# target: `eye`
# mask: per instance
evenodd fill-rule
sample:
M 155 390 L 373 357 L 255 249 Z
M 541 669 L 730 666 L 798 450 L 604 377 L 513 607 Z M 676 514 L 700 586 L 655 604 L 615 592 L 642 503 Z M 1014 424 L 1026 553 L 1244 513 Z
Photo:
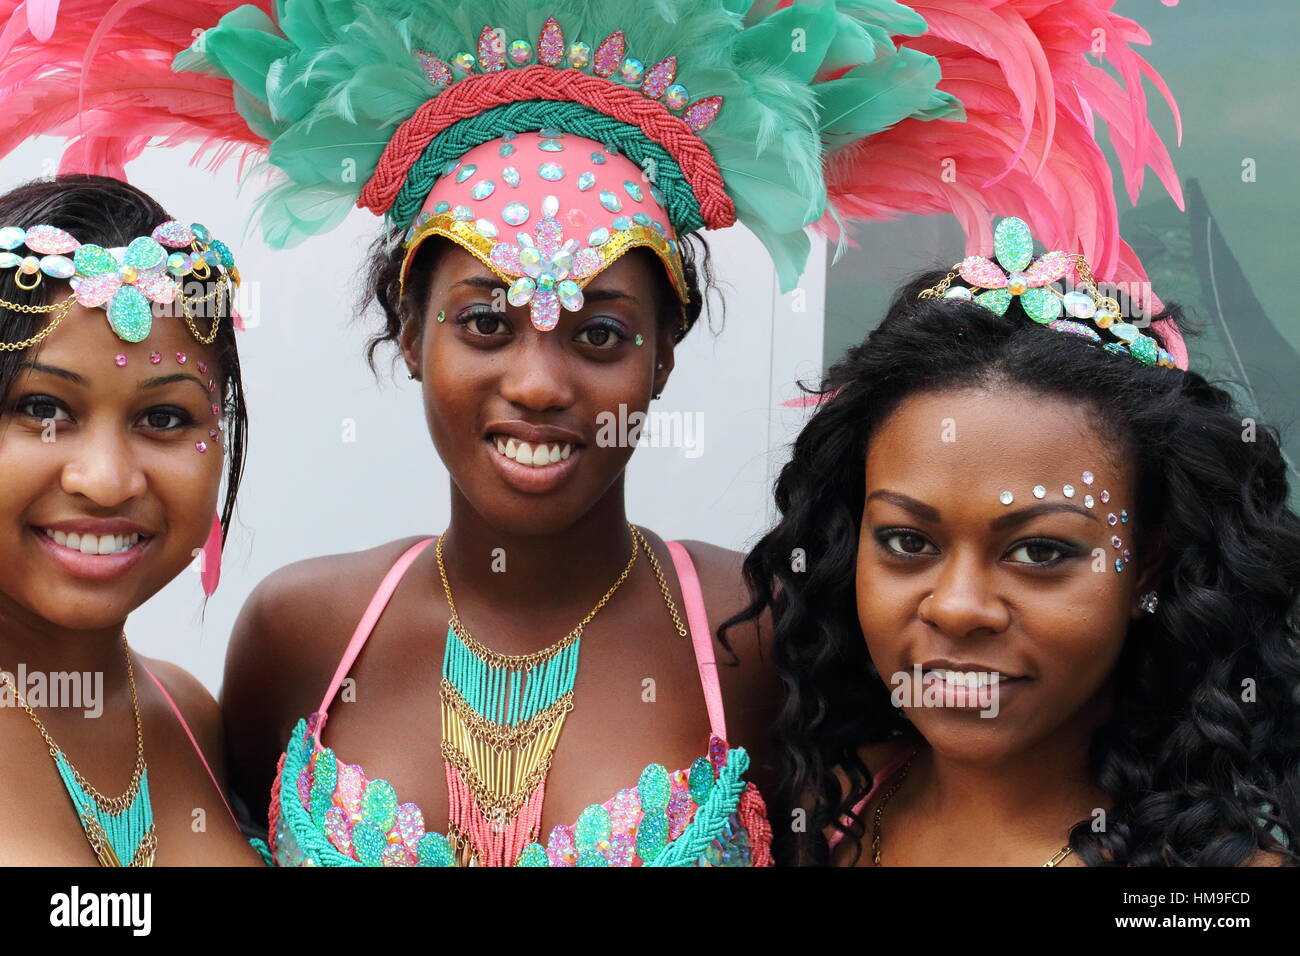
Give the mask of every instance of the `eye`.
M 162 431 L 171 431 L 187 427 L 195 423 L 191 415 L 182 409 L 174 407 L 157 407 L 145 412 L 141 420 L 150 428 Z
M 1079 550 L 1062 542 L 1049 539 L 1034 539 L 1017 544 L 1007 553 L 1009 557 L 1022 555 L 1013 562 L 1034 566 L 1052 567 L 1077 554 Z
M 575 337 L 575 341 L 602 349 L 610 349 L 615 348 L 629 337 L 626 332 L 620 324 L 611 319 L 601 319 L 583 328 Z
M 58 400 L 46 395 L 29 395 L 23 397 L 14 407 L 15 411 L 37 420 L 43 421 L 49 419 L 56 421 L 71 421 L 70 415 L 64 406 Z
M 884 529 L 876 534 L 876 539 L 886 553 L 891 555 L 908 558 L 940 553 L 928 539 L 918 533 L 905 529 Z
M 500 329 L 505 329 L 505 334 L 509 334 L 509 328 L 501 314 L 485 306 L 480 306 L 461 313 L 456 320 L 457 324 L 464 328 L 470 335 L 482 337 L 490 337 L 501 334 Z

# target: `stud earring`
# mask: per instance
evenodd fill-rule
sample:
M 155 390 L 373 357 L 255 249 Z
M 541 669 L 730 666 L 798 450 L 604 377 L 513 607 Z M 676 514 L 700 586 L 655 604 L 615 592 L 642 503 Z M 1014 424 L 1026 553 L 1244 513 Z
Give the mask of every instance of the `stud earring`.
M 1139 600 L 1139 608 L 1143 611 L 1150 614 L 1155 614 L 1158 606 L 1159 599 L 1157 592 L 1153 590 L 1142 595 Z
M 644 340 L 643 336 L 639 333 L 637 333 L 634 338 L 634 344 L 637 346 L 641 346 L 644 344 Z
M 440 323 L 444 323 L 446 318 L 445 310 L 440 310 L 436 317 L 436 321 Z

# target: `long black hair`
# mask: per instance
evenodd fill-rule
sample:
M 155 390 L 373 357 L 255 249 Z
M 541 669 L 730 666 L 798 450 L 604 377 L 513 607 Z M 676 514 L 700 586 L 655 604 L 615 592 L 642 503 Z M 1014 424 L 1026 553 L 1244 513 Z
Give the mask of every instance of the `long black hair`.
M 944 276 L 930 272 L 897 291 L 883 324 L 829 370 L 819 390 L 825 398 L 799 436 L 774 488 L 781 518 L 748 555 L 743 568 L 753 599 L 724 629 L 771 610 L 775 624 L 775 658 L 787 695 L 773 731 L 784 783 L 775 803 L 789 811 L 802 806 L 811 816 L 803 833 L 776 826 L 778 857 L 797 864 L 823 864 L 828 860 L 827 825 L 848 833 L 860 855 L 862 841 L 839 821 L 870 789 L 872 771 L 858 755 L 862 745 L 917 735 L 870 662 L 856 611 L 855 573 L 867 448 L 882 423 L 909 396 L 964 387 L 1014 387 L 1086 405 L 1101 437 L 1134 463 L 1139 477 L 1136 510 L 1164 550 L 1157 576 L 1158 612 L 1133 623 L 1117 665 L 1115 710 L 1092 737 L 1089 755 L 1092 776 L 1114 801 L 1103 833 L 1081 820 L 1069 833 L 1073 850 L 1089 865 L 1239 865 L 1261 850 L 1279 852 L 1290 865 L 1300 862 L 1300 645 L 1296 603 L 1300 592 L 1300 519 L 1289 508 L 1286 470 L 1276 431 L 1243 420 L 1228 393 L 1194 372 L 1145 365 L 1029 320 L 1016 301 L 1003 317 L 971 302 L 916 298 Z M 792 567 L 794 549 L 804 549 L 807 570 Z M 1159 317 L 1182 319 L 1175 306 Z
M 50 225 L 67 231 L 83 244 L 93 243 L 106 248 L 125 246 L 136 237 L 150 235 L 156 226 L 172 218 L 156 201 L 138 189 L 114 178 L 82 174 L 65 174 L 51 179 L 33 180 L 0 196 L 0 224 L 21 226 Z M 225 426 L 226 490 L 221 513 L 224 540 L 228 536 L 245 463 L 247 426 L 247 412 L 233 324 L 225 307 L 213 344 L 221 368 Z M 60 282 L 46 277 L 30 291 L 16 285 L 18 270 L 0 271 L 0 299 L 20 305 L 45 305 L 66 297 Z M 21 342 L 33 336 L 48 319 L 48 314 L 31 314 L 0 307 L 0 342 Z M 0 395 L 6 403 L 21 365 L 40 344 L 21 350 L 0 350 Z

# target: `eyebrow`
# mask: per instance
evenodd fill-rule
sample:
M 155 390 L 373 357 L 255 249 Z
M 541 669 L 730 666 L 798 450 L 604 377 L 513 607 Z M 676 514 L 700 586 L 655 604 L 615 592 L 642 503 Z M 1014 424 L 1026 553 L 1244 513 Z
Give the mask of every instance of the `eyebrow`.
M 53 375 L 65 379 L 83 387 L 89 387 L 88 379 L 79 374 L 67 369 L 35 362 L 24 362 L 19 364 L 19 370 L 26 369 Z M 182 381 L 191 381 L 208 395 L 207 387 L 201 380 L 189 373 L 173 373 L 173 374 L 144 379 L 137 385 L 140 390 L 155 388 Z
M 1098 516 L 1073 504 L 1062 502 L 1044 502 L 1008 513 L 990 521 L 990 530 L 999 531 L 1025 523 L 1035 517 L 1045 514 L 1063 512 L 1079 514 L 1095 522 L 1099 520 Z M 878 490 L 867 496 L 867 502 L 878 498 L 894 504 L 924 520 L 933 523 L 941 523 L 941 515 L 939 510 L 901 493 L 885 490 Z
M 639 306 L 640 301 L 635 295 L 616 289 L 583 289 L 585 302 L 608 301 L 618 299 L 626 300 Z M 489 291 L 508 288 L 506 284 L 497 277 L 475 276 L 457 281 L 454 286 L 462 286 Z

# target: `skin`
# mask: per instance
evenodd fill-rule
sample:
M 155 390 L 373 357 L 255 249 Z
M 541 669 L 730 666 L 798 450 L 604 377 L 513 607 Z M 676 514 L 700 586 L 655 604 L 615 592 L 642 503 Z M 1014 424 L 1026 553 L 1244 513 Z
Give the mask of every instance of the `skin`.
M 102 310 L 75 306 L 59 328 L 26 361 L 40 367 L 23 368 L 0 409 L 0 664 L 7 671 L 97 672 L 103 675 L 103 710 L 98 719 L 86 718 L 84 708 L 41 707 L 36 714 L 85 779 L 109 797 L 125 792 L 135 763 L 136 738 L 129 686 L 120 640 L 128 615 L 185 570 L 207 536 L 217 504 L 223 463 L 220 448 L 207 435 L 216 425 L 205 380 L 220 379 L 213 351 L 197 342 L 178 318 L 160 316 L 146 341 L 129 345 L 112 334 Z M 256 865 L 259 860 L 234 826 L 194 749 L 155 684 L 144 674 L 146 665 L 170 692 L 220 780 L 224 780 L 220 715 L 215 701 L 199 682 L 179 667 L 132 653 L 158 847 L 156 865 Z M 41 737 L 24 710 L 16 707 L 0 707 L 0 805 L 0 862 L 6 865 L 98 865 Z M 62 520 L 124 518 L 145 527 L 152 536 L 138 562 L 122 575 L 104 582 L 73 576 L 51 558 L 36 528 Z M 54 419 L 53 441 L 42 441 L 44 419 Z M 198 454 L 194 442 L 202 437 L 211 447 Z M 148 361 L 152 350 L 164 354 L 160 365 Z M 128 356 L 125 368 L 113 364 L 118 353 Z M 184 366 L 174 360 L 180 350 L 189 356 Z M 206 376 L 196 370 L 199 360 L 210 366 Z
M 654 258 L 625 255 L 589 282 L 582 312 L 562 311 L 558 327 L 543 334 L 530 325 L 528 307 L 505 306 L 500 280 L 471 255 L 453 244 L 437 261 L 423 324 L 409 321 L 399 342 L 406 365 L 423 382 L 423 402 L 433 443 L 450 473 L 451 519 L 445 535 L 445 564 L 458 611 L 468 631 L 501 654 L 525 654 L 550 646 L 583 619 L 618 576 L 631 554 L 624 499 L 624 471 L 633 448 L 597 446 L 598 412 L 645 410 L 673 368 L 672 342 L 655 327 Z M 586 628 L 574 696 L 547 781 L 540 837 L 636 781 L 648 763 L 683 769 L 706 751 L 709 723 L 691 642 L 676 631 L 643 551 L 625 582 Z M 277 761 L 295 722 L 316 710 L 359 618 L 387 569 L 422 534 L 360 552 L 311 559 L 277 571 L 254 591 L 239 619 L 228 656 L 223 705 L 235 786 L 250 807 L 265 808 Z M 400 800 L 418 803 L 430 830 L 444 831 L 448 816 L 438 691 L 449 613 L 431 546 L 412 564 L 348 676 L 355 680 L 355 701 L 334 700 L 322 742 L 344 759 L 393 784 Z M 725 649 L 718 652 L 729 739 L 755 758 L 749 778 L 764 787 L 766 732 L 780 694 L 765 646 L 771 627 L 767 621 L 728 634 L 741 662 L 733 668 Z M 575 469 L 549 493 L 522 493 L 505 483 L 490 458 L 498 453 L 485 437 L 489 424 L 507 419 L 564 428 L 583 446 Z M 737 553 L 700 542 L 685 541 L 699 572 L 712 631 L 747 601 Z M 654 550 L 684 623 L 686 609 L 667 549 L 657 534 L 641 528 Z M 597 330 L 608 319 L 618 323 L 627 340 Z M 493 571 L 493 550 L 506 554 L 506 571 Z
M 868 451 L 864 478 L 867 500 L 860 528 L 856 582 L 859 620 L 873 663 L 884 680 L 938 658 L 1022 678 L 1004 686 L 996 717 L 981 717 L 978 708 L 908 706 L 904 711 L 923 740 L 916 758 L 889 802 L 882 821 L 883 865 L 1042 865 L 1067 844 L 1069 827 L 1113 803 L 1089 775 L 1086 756 L 1091 734 L 1112 710 L 1114 672 L 1131 622 L 1143 615 L 1138 600 L 1151 587 L 1161 560 L 1159 537 L 1144 530 L 1133 505 L 1137 475 L 1090 424 L 1091 411 L 1055 398 L 1009 390 L 960 390 L 918 395 L 904 402 L 879 430 Z M 913 747 L 898 741 L 861 748 L 861 758 L 876 771 Z M 862 866 L 871 866 L 871 821 L 884 793 L 878 793 L 866 807 Z M 1134 553 L 1132 562 L 1116 574 L 1112 534 Z M 845 839 L 832 855 L 835 865 L 850 865 L 854 848 Z M 1133 520 L 1111 527 L 1105 516 L 1127 508 Z M 1251 865 L 1276 865 L 1277 857 L 1259 853 Z M 947 419 L 955 425 L 956 441 L 942 441 Z M 1009 506 L 998 500 L 1004 488 L 1016 496 Z M 1057 865 L 1083 865 L 1073 853 Z M 1039 483 L 1048 491 L 1041 500 L 1031 494 Z M 1097 499 L 1091 510 L 1082 503 L 1087 492 Z M 1082 482 L 1083 471 L 1095 473 L 1091 487 Z M 1067 483 L 1076 488 L 1072 499 L 1061 491 Z

